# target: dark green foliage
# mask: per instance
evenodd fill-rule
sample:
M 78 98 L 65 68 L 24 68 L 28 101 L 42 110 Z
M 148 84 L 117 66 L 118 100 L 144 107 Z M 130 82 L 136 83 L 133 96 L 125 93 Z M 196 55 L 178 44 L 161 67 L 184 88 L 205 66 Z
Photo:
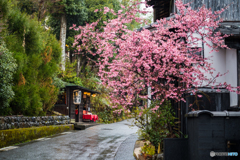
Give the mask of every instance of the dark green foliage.
M 168 101 L 164 102 L 157 110 L 153 112 L 151 109 L 152 108 L 159 104 L 159 101 L 154 101 L 156 102 L 152 102 L 151 107 L 144 110 L 138 121 L 139 122 L 134 123 L 140 128 L 139 134 L 140 132 L 140 137 L 151 142 L 151 144 L 155 146 L 155 149 L 157 149 L 159 145 L 162 145 L 164 137 L 165 138 L 170 138 L 177 137 L 179 136 L 178 131 L 174 130 L 173 127 L 175 126 L 175 122 L 176 118 L 173 111 L 171 107 L 171 103 Z M 149 116 L 148 120 L 147 121 L 146 116 Z
M 123 115 L 123 111 L 121 114 L 114 113 L 113 111 L 115 110 L 110 107 L 105 107 L 103 108 L 96 108 L 98 109 L 93 112 L 98 115 L 99 119 L 99 122 L 102 123 L 112 123 L 124 120 L 125 119 L 130 118 L 128 117 L 124 114 Z
M 35 0 L 21 0 L 17 2 L 18 8 L 20 8 L 20 11 L 23 12 L 24 12 L 31 15 L 35 13 L 39 10 L 38 2 Z
M 97 114 L 99 118 L 100 120 L 101 118 L 101 122 L 106 123 L 112 123 L 113 121 L 113 117 L 114 119 L 113 114 L 113 113 L 111 109 L 109 108 L 105 108 L 105 110 L 97 112 Z
M 69 42 L 73 42 L 74 38 L 74 36 L 80 33 L 69 29 L 74 24 L 77 26 L 83 26 L 87 23 L 91 23 L 97 21 L 101 16 L 101 20 L 99 23 L 98 28 L 103 25 L 103 21 L 107 21 L 108 19 L 112 19 L 116 17 L 112 14 L 109 13 L 105 15 L 104 16 L 103 12 L 94 12 L 95 9 L 103 9 L 104 7 L 108 7 L 115 10 L 116 11 L 120 9 L 120 2 L 117 0 L 64 0 L 58 5 L 64 6 L 64 9 L 59 12 L 57 12 L 53 13 L 48 22 L 48 23 L 52 29 L 53 33 L 56 34 L 56 35 L 59 40 L 60 30 L 60 17 L 62 14 L 66 14 L 67 24 L 67 38 Z M 70 46 L 71 46 L 71 43 L 66 43 Z
M 108 12 L 105 16 L 102 10 L 102 12 L 94 12 L 94 10 L 99 9 L 103 9 L 104 7 L 108 7 L 115 10 L 116 11 L 120 9 L 120 2 L 117 0 L 65 0 L 61 2 L 61 5 L 64 5 L 67 22 L 66 44 L 69 46 L 68 51 L 70 51 L 70 55 L 74 55 L 76 48 L 72 47 L 74 40 L 74 36 L 79 34 L 80 31 L 76 31 L 68 28 L 73 26 L 74 23 L 77 26 L 83 26 L 87 23 L 91 23 L 97 21 L 101 16 L 101 20 L 98 25 L 98 28 L 102 28 L 100 27 L 103 26 L 103 21 L 107 21 L 108 19 L 112 19 L 116 17 L 112 14 Z M 60 17 L 63 12 L 59 12 L 61 13 L 56 13 L 52 14 L 48 21 L 48 24 L 51 28 L 52 32 L 56 35 L 57 39 L 60 39 Z M 86 72 L 85 69 L 87 62 L 88 62 L 87 57 L 91 59 L 97 60 L 97 56 L 93 57 L 91 54 L 85 53 L 84 54 L 81 58 L 81 63 L 83 66 L 81 67 L 83 72 Z
M 12 114 L 37 115 L 44 115 L 47 111 L 51 109 L 56 101 L 59 88 L 53 85 L 53 80 L 52 79 L 56 76 L 59 65 L 61 58 L 61 50 L 60 45 L 56 38 L 43 28 L 39 22 L 28 15 L 24 13 L 22 13 L 13 5 L 11 9 L 7 18 L 8 31 L 8 35 L 4 38 L 6 43 L 9 50 L 14 53 L 14 57 L 17 61 L 18 67 L 15 75 L 14 76 L 14 84 L 13 89 L 15 93 L 15 97 L 11 103 L 10 106 L 12 110 Z
M 4 19 L 8 14 L 9 8 L 8 0 L 0 0 L 0 3 L 1 13 Z
M 71 64 L 69 60 L 67 60 L 65 64 L 65 70 L 63 71 L 64 70 L 59 70 L 58 77 L 63 81 L 68 83 L 72 83 L 80 86 L 84 86 L 85 87 L 82 82 L 82 79 L 78 77 L 76 77 L 76 61 L 72 63 Z
M 20 11 L 37 18 L 37 20 L 42 22 L 45 23 L 45 18 L 51 13 L 59 12 L 62 10 L 63 6 L 63 5 L 58 4 L 62 1 L 60 0 L 17 0 L 15 3 L 20 10 Z
M 158 114 L 154 113 L 150 114 L 151 119 L 148 127 L 146 129 L 147 134 L 148 132 L 149 137 L 149 141 L 157 148 L 160 143 L 162 143 L 163 139 L 168 137 L 169 138 L 173 136 L 175 137 L 173 130 L 172 132 L 172 127 L 175 125 L 174 120 L 177 118 L 175 118 L 173 110 L 172 111 L 170 102 L 166 102 L 165 104 L 161 105 L 161 107 L 156 111 L 157 113 Z
M 14 93 L 12 87 L 13 74 L 15 73 L 17 66 L 16 61 L 13 57 L 12 53 L 6 48 L 5 44 L 2 44 L 0 47 L 0 115 L 2 115 L 9 114 L 11 110 L 9 106 L 9 104 L 11 100 L 14 96 Z
M 87 23 L 89 23 L 96 22 L 100 17 L 101 19 L 98 24 L 98 27 L 96 28 L 99 28 L 104 25 L 103 22 L 104 21 L 106 21 L 110 19 L 116 18 L 117 17 L 110 13 L 104 14 L 103 15 L 103 11 L 104 7 L 107 7 L 114 10 L 116 12 L 121 9 L 120 4 L 121 6 L 120 1 L 116 0 L 87 0 L 86 2 L 86 6 L 88 9 L 88 19 Z M 93 12 L 97 9 L 102 9 L 102 11 L 100 12 Z
M 60 25 L 61 23 L 60 18 L 62 14 L 65 14 L 66 16 L 67 22 L 67 41 L 71 41 L 67 43 L 67 44 L 71 46 L 73 42 L 73 40 L 69 40 L 68 38 L 71 37 L 73 38 L 78 32 L 68 29 L 74 24 L 78 25 L 76 26 L 83 25 L 84 25 L 88 18 L 87 11 L 87 9 L 85 5 L 85 1 L 83 0 L 61 0 L 63 1 L 59 2 L 59 6 L 63 6 L 63 9 L 58 12 L 52 13 L 48 21 L 48 24 L 51 28 L 53 33 L 56 35 L 57 39 L 59 39 L 60 33 Z

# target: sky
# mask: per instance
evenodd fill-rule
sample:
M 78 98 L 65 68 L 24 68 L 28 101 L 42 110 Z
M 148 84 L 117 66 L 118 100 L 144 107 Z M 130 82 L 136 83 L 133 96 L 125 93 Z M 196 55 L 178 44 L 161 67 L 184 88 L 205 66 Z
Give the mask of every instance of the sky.
M 146 16 L 142 15 L 140 16 L 146 18 L 151 17 L 152 21 L 153 24 L 153 8 L 152 7 L 148 7 L 147 10 L 148 11 L 149 11 L 151 12 L 146 15 Z M 140 9 L 142 10 L 147 7 L 143 4 L 141 4 Z M 146 0 L 141 0 L 143 2 Z

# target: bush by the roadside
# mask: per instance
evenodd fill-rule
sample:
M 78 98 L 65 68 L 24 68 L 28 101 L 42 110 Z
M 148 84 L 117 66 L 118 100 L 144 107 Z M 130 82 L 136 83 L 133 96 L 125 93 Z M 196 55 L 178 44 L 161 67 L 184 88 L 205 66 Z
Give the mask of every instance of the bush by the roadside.
M 22 143 L 27 141 L 32 140 L 43 137 L 48 136 L 66 131 L 72 130 L 74 129 L 73 124 L 68 124 L 70 125 L 52 126 L 47 126 L 28 128 L 14 129 L 4 130 L 0 130 L 0 138 L 1 142 L 0 144 L 0 148 L 19 143 Z
M 96 114 L 97 114 L 99 118 L 99 122 L 102 123 L 113 123 L 121 121 L 126 119 L 131 118 L 128 114 L 125 114 L 122 110 L 121 114 L 114 113 L 113 110 L 114 109 L 108 108 L 104 109 L 106 110 L 96 112 Z
M 151 143 L 155 148 L 156 153 L 161 153 L 162 151 L 163 139 L 166 138 L 170 138 L 179 137 L 181 133 L 178 130 L 174 129 L 176 125 L 175 121 L 177 120 L 175 116 L 174 117 L 174 112 L 171 107 L 171 105 L 169 101 L 164 102 L 157 110 L 153 112 L 151 109 L 156 106 L 159 102 L 160 101 L 152 101 L 151 104 L 150 108 L 148 108 L 142 111 L 142 115 L 140 117 L 136 117 L 136 119 L 135 124 L 140 128 L 138 132 L 140 138 L 151 142 Z M 151 121 L 147 121 L 148 117 L 146 120 L 146 116 L 151 117 Z M 136 110 L 136 112 L 140 112 L 138 111 Z
M 13 55 L 6 47 L 5 43 L 4 43 L 0 45 L 0 85 L 0 115 L 4 115 L 9 113 L 11 110 L 9 106 L 10 101 L 14 98 L 14 93 L 12 88 L 13 84 L 12 82 L 13 80 L 13 76 L 16 70 L 17 66 L 16 61 L 13 57 Z

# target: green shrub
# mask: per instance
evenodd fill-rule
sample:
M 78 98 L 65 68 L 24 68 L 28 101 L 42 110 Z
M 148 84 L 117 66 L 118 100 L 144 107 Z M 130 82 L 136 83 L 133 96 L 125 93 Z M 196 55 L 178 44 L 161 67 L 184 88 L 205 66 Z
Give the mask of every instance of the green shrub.
M 16 61 L 13 57 L 13 55 L 6 47 L 4 43 L 0 46 L 0 115 L 4 115 L 9 114 L 11 110 L 9 106 L 10 101 L 13 99 L 14 95 L 13 89 L 12 88 L 13 74 L 15 73 L 17 66 Z
M 97 112 L 98 117 L 101 119 L 101 122 L 106 123 L 112 123 L 113 122 L 113 118 L 114 118 L 111 110 L 103 110 L 105 111 Z
M 141 152 L 147 156 L 153 156 L 155 153 L 155 146 L 154 146 L 150 144 L 144 143 L 144 145 L 145 146 L 141 147 Z
M 165 138 L 170 138 L 177 137 L 178 131 L 172 129 L 175 125 L 175 122 L 176 118 L 172 109 L 170 102 L 168 101 L 162 104 L 158 109 L 158 110 L 153 112 L 151 109 L 152 108 L 159 104 L 159 100 L 151 103 L 151 107 L 144 110 L 143 109 L 143 113 L 140 117 L 138 123 L 136 121 L 135 124 L 140 127 L 139 131 L 138 132 L 139 137 L 148 141 L 150 141 L 153 146 L 157 149 L 158 147 L 159 145 L 162 146 L 163 140 Z M 146 120 L 146 116 L 148 116 L 148 123 Z M 157 150 L 156 149 L 156 154 L 157 152 Z
M 31 140 L 37 139 L 43 137 L 48 136 L 59 133 L 71 130 L 74 128 L 73 125 L 60 125 L 58 126 L 46 126 L 38 127 L 26 128 L 14 129 L 4 130 L 0 130 L 0 138 L 1 142 L 0 144 L 0 148 L 19 143 L 22 143 Z

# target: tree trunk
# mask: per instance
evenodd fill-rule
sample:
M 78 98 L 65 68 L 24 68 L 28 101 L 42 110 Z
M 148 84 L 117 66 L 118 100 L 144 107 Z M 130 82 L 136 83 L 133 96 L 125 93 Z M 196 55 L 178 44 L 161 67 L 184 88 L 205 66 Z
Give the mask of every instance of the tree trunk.
M 60 39 L 62 51 L 62 61 L 61 66 L 63 71 L 65 71 L 65 59 L 66 59 L 65 55 L 65 51 L 66 35 L 67 23 L 66 16 L 64 13 L 61 17 L 61 22 L 60 35 Z
M 75 76 L 79 77 L 80 70 L 81 66 L 80 64 L 81 60 L 80 54 L 77 54 L 77 75 Z

